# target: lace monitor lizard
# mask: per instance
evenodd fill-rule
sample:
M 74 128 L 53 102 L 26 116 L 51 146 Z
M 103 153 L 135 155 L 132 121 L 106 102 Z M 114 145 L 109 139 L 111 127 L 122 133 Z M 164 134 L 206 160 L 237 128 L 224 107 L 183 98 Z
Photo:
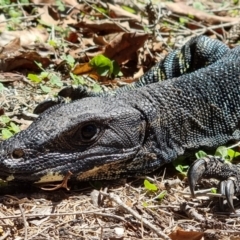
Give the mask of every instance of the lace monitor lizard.
M 77 88 L 69 87 L 61 91 L 59 95 L 64 97 L 69 96 L 74 100 L 70 103 L 61 103 L 63 99 L 40 105 L 37 111 L 44 111 L 27 129 L 0 143 L 0 177 L 7 180 L 37 182 L 62 180 L 67 173 L 71 171 L 73 179 L 81 180 L 102 179 L 112 179 L 146 174 L 155 170 L 189 151 L 193 151 L 206 147 L 213 148 L 231 141 L 240 140 L 240 46 L 231 50 L 224 44 L 217 40 L 211 39 L 205 36 L 199 36 L 193 38 L 180 49 L 174 51 L 144 75 L 137 82 L 109 93 L 94 94 L 81 87 Z M 225 164 L 223 160 L 212 156 L 209 156 L 198 160 L 191 166 L 188 175 L 191 191 L 193 195 L 196 182 L 202 177 L 214 177 L 220 180 L 220 192 L 226 196 L 230 207 L 234 210 L 232 200 L 234 195 L 240 194 L 240 171 L 237 165 Z

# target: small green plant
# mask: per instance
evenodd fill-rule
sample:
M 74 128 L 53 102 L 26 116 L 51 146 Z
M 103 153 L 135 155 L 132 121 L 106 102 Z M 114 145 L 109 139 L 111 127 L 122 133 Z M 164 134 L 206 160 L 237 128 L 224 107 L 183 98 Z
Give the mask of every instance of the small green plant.
M 216 194 L 217 192 L 217 188 L 211 188 L 211 193 L 212 193 Z
M 0 84 L 0 92 L 2 92 L 5 88 L 3 84 L 1 82 Z
M 182 176 L 183 174 L 184 178 L 187 174 L 187 171 L 189 167 L 189 165 L 188 165 L 186 160 L 184 156 L 180 156 L 182 157 L 178 157 L 174 162 L 173 160 L 173 164 L 176 170 L 180 172 Z
M 150 183 L 146 178 L 144 181 L 144 186 L 146 190 L 151 191 L 157 191 L 158 189 L 159 188 L 155 185 L 157 184 L 154 184 Z
M 227 161 L 231 162 L 234 158 L 240 156 L 240 152 L 238 152 L 230 148 L 223 146 L 221 146 L 217 148 L 215 152 L 214 156 L 216 156 L 220 157 L 226 161 Z M 200 151 L 196 153 L 196 155 L 197 159 L 207 156 L 207 152 L 206 154 L 204 151 Z
M 136 11 L 134 9 L 129 7 L 130 6 L 122 6 L 122 8 L 126 11 L 130 13 L 136 14 Z
M 3 127 L 1 129 L 1 138 L 4 139 L 4 140 L 9 138 L 20 131 L 20 128 L 13 122 L 10 121 L 12 120 L 8 117 L 4 115 L 0 116 L 0 123 Z
M 164 190 L 160 192 L 154 199 L 163 200 L 164 197 L 166 196 L 167 192 L 168 191 Z
M 188 23 L 189 21 L 190 20 L 185 17 L 179 17 L 179 23 L 182 25 L 184 25 Z
M 95 69 L 100 76 L 110 76 L 112 75 L 117 76 L 121 76 L 122 74 L 120 71 L 120 69 L 116 61 L 112 61 L 108 58 L 101 54 L 91 58 L 93 59 L 89 62 L 91 66 Z
M 84 85 L 85 83 L 85 81 L 83 77 L 81 76 L 76 75 L 70 72 L 70 76 L 73 81 L 73 85 Z
M 70 55 L 63 54 L 61 57 L 64 61 L 65 60 L 70 67 L 73 68 L 75 64 L 75 59 Z
M 193 3 L 193 7 L 196 9 L 203 11 L 205 10 L 205 6 L 200 2 L 194 1 Z
M 63 85 L 63 83 L 60 77 L 55 73 L 50 72 L 43 69 L 41 63 L 34 62 L 38 65 L 37 66 L 43 71 L 39 74 L 28 74 L 28 79 L 34 83 L 40 83 L 40 87 L 44 93 L 49 93 L 51 90 L 51 88 L 43 84 L 42 84 L 45 80 L 50 86 L 55 87 L 61 88 Z

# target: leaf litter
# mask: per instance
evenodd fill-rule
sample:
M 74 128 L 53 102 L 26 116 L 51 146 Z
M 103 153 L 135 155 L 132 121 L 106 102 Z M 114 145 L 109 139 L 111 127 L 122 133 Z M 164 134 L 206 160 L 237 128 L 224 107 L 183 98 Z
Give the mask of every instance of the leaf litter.
M 164 57 L 169 51 L 182 45 L 193 36 L 203 34 L 220 39 L 233 48 L 240 39 L 239 25 L 240 15 L 239 1 L 215 1 L 211 0 L 163 2 L 146 3 L 148 2 L 118 0 L 108 3 L 101 1 L 52 0 L 50 1 L 34 0 L 30 2 L 23 0 L 18 2 L 3 0 L 0 5 L 0 105 L 0 127 L 2 139 L 27 127 L 36 116 L 32 113 L 37 104 L 56 95 L 63 86 L 72 85 L 83 85 L 94 91 L 109 90 L 134 81 Z M 144 178 L 112 181 L 102 181 L 86 183 L 70 183 L 71 191 L 60 190 L 47 192 L 33 186 L 25 185 L 15 187 L 1 181 L 0 210 L 0 239 L 153 239 L 239 239 L 240 231 L 239 222 L 239 210 L 236 204 L 236 214 L 219 212 L 216 199 L 211 197 L 211 190 L 217 183 L 213 180 L 200 182 L 202 186 L 209 187 L 208 191 L 197 191 L 197 198 L 192 199 L 188 189 L 188 184 L 184 174 L 178 173 L 171 164 L 158 172 Z M 106 74 L 98 69 L 97 59 L 103 59 L 99 56 L 105 56 L 105 65 L 109 67 Z M 113 60 L 118 64 L 120 70 L 113 74 Z

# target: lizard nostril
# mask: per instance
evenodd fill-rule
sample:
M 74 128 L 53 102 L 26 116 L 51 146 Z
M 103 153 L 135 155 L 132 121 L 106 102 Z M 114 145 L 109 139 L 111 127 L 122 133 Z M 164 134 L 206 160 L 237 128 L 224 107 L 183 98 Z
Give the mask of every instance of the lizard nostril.
M 24 151 L 21 149 L 15 149 L 14 151 L 13 149 L 12 156 L 15 160 L 16 159 L 20 158 L 24 156 Z

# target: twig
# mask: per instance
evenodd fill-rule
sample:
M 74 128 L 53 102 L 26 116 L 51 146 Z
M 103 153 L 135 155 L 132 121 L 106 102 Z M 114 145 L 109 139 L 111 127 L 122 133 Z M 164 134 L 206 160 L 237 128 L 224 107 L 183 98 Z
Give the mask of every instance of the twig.
M 131 208 L 124 203 L 122 201 L 119 196 L 116 195 L 112 193 L 108 194 L 101 191 L 100 193 L 115 202 L 123 208 L 130 213 L 137 219 L 146 227 L 152 230 L 153 231 L 160 237 L 167 240 L 170 240 L 170 238 L 164 233 L 159 229 L 144 218 Z
M 22 215 L 23 222 L 24 224 L 24 240 L 28 240 L 28 233 L 27 232 L 28 224 L 26 220 L 25 214 L 21 204 L 19 204 L 19 208 Z
M 122 27 L 119 23 L 115 21 L 107 15 L 99 10 L 100 9 L 95 8 L 93 4 L 90 4 L 85 0 L 82 1 L 91 8 L 98 12 L 108 19 L 109 20 L 113 22 L 114 23 L 125 32 L 129 32 L 129 30 L 124 28 L 125 27 Z
M 15 19 L 22 20 L 36 18 L 40 17 L 42 14 L 41 12 L 40 14 L 32 15 L 33 16 L 19 17 Z M 7 19 L 3 21 L 0 22 L 0 24 L 12 21 L 12 18 L 8 18 L 10 19 Z
M 121 221 L 126 222 L 126 221 L 123 217 L 111 214 L 103 213 L 99 212 L 101 213 L 93 213 L 94 215 L 106 217 L 110 218 L 114 218 Z
M 10 234 L 10 230 L 8 230 L 5 234 L 0 237 L 0 240 L 3 240 L 7 238 Z
M 97 210 L 95 211 L 87 211 L 71 212 L 56 213 L 44 214 L 25 214 L 25 217 L 32 217 L 30 218 L 39 217 L 56 216 L 61 216 L 72 215 L 89 214 L 94 214 L 100 211 L 101 210 Z M 17 218 L 21 217 L 21 214 L 17 214 L 19 215 L 12 215 L 8 216 L 0 217 L 0 219 L 8 219 Z
M 188 204 L 184 202 L 184 203 L 180 205 L 180 207 L 181 211 L 185 212 L 188 217 L 197 221 L 205 221 L 205 218 L 196 211 L 197 210 L 193 208 L 188 205 L 186 205 Z
M 239 22 L 235 21 L 237 22 L 222 23 L 224 24 L 215 25 L 207 27 L 204 28 L 205 31 L 203 33 L 209 30 L 209 31 L 212 30 L 225 27 L 229 27 L 233 26 L 237 24 L 239 24 Z M 202 29 L 199 29 L 191 31 L 196 34 L 199 33 L 197 34 L 201 33 L 202 35 Z

